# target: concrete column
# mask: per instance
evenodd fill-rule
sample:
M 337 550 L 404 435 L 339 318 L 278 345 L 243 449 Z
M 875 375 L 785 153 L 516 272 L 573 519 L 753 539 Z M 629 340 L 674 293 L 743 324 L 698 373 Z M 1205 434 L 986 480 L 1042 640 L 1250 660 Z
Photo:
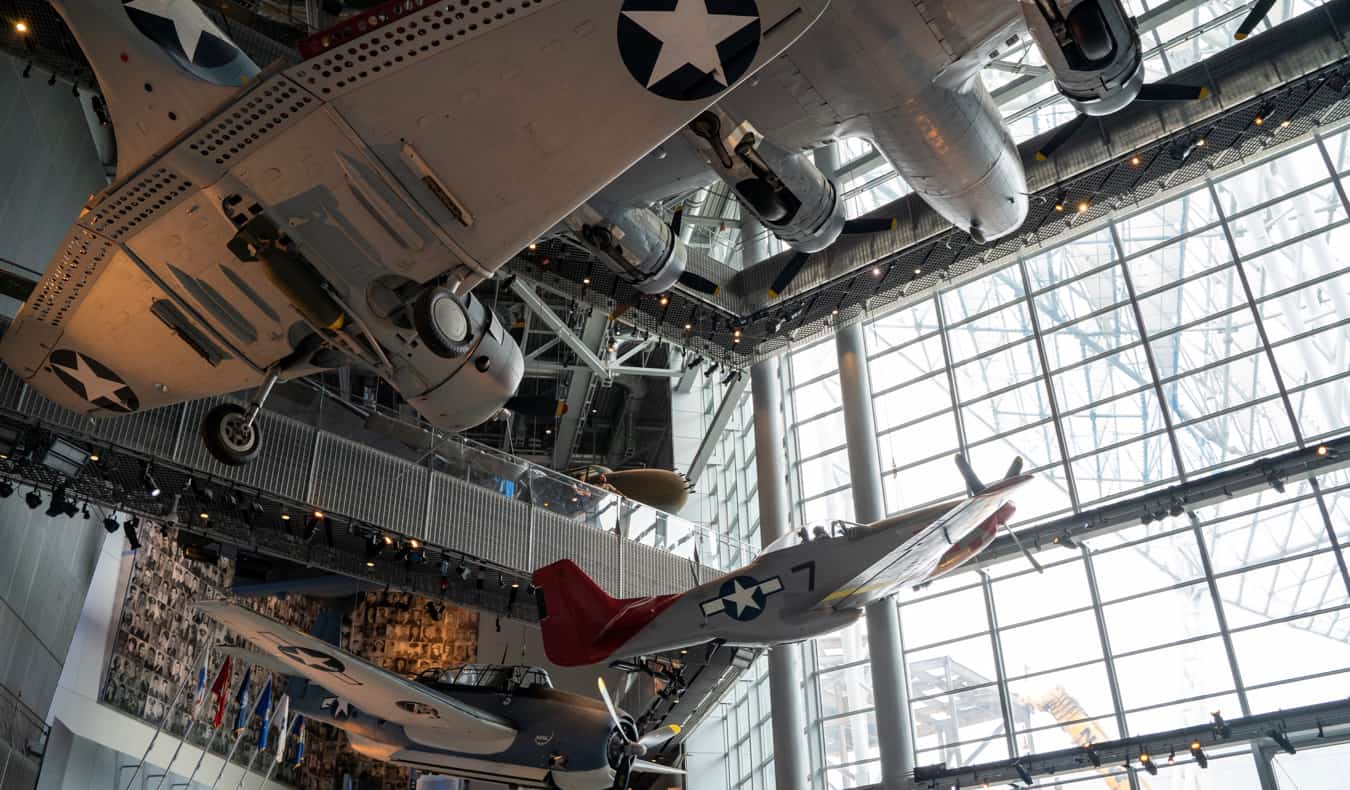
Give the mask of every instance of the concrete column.
M 767 545 L 791 529 L 785 455 L 785 436 L 780 377 L 780 358 L 775 357 L 755 365 L 751 368 L 758 494 L 762 543 Z M 808 786 L 808 755 L 805 737 L 802 685 L 803 677 L 799 648 L 793 644 L 770 650 L 768 658 L 776 786 L 777 790 L 805 790 Z
M 913 731 L 909 701 L 909 691 L 896 603 L 888 598 L 869 605 L 866 610 L 870 659 L 882 772 L 882 788 L 893 790 L 909 787 L 915 766 Z M 861 324 L 854 323 L 836 333 L 842 407 L 856 521 L 867 524 L 885 517 L 885 510 L 868 363 Z

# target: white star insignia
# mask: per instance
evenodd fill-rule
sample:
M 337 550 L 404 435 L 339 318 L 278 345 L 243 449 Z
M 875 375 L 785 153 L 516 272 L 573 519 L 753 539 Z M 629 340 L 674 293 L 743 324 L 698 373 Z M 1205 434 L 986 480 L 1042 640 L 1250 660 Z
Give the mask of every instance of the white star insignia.
M 713 14 L 708 12 L 705 0 L 679 0 L 673 11 L 626 11 L 622 13 L 662 42 L 660 53 L 647 84 L 648 89 L 688 64 L 713 77 L 724 87 L 729 84 L 716 46 L 756 21 L 758 17 L 724 14 Z
M 181 46 L 188 60 L 192 61 L 201 36 L 209 22 L 197 8 L 184 0 L 133 0 L 125 6 L 172 21 Z
M 755 596 L 759 589 L 759 585 L 753 585 L 749 587 L 742 587 L 737 580 L 732 580 L 734 592 L 723 597 L 724 601 L 731 602 L 736 608 L 736 616 L 738 617 L 744 613 L 746 609 L 760 610 L 762 608 L 755 600 Z
M 75 368 L 53 363 L 54 366 L 65 372 L 80 383 L 85 391 L 85 399 L 92 403 L 104 398 L 126 409 L 127 405 L 118 393 L 126 386 L 124 382 L 105 379 L 101 376 L 88 365 L 83 355 L 75 353 Z

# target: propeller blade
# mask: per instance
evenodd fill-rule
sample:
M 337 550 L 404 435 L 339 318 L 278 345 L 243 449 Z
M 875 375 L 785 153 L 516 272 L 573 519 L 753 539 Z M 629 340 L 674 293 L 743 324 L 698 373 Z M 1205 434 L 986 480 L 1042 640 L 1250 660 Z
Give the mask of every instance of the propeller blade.
M 1209 89 L 1205 86 L 1200 86 L 1164 83 L 1144 84 L 1137 96 L 1136 101 L 1192 101 L 1206 99 L 1209 95 Z
M 686 772 L 684 770 L 644 760 L 636 759 L 632 761 L 631 770 L 637 772 L 667 775 L 684 775 Z
M 1023 466 L 1023 458 L 1020 456 L 1016 456 L 1010 466 L 1005 476 L 1005 479 L 1015 477 L 1021 474 Z
M 634 768 L 635 758 L 629 757 L 622 760 L 618 769 L 614 785 L 612 786 L 613 790 L 628 790 L 631 773 Z
M 1235 33 L 1234 39 L 1240 41 L 1246 39 L 1255 28 L 1265 17 L 1274 6 L 1275 0 L 1258 0 L 1241 23 Z
M 675 236 L 679 236 L 682 228 L 682 221 L 685 209 L 683 204 L 677 206 L 673 213 L 670 225 L 670 229 Z
M 986 487 L 978 478 L 967 460 L 961 453 L 955 454 L 955 461 L 962 476 L 965 481 L 967 490 L 970 496 L 975 496 L 984 491 Z
M 628 743 L 633 743 L 622 725 L 622 721 L 610 696 L 603 677 L 597 677 L 598 690 L 616 728 Z
M 804 252 L 796 252 L 781 269 L 768 290 L 769 298 L 776 298 L 787 289 L 800 272 L 810 255 Z
M 549 397 L 539 396 L 516 396 L 508 399 L 505 407 L 513 413 L 537 417 L 560 417 L 568 411 L 566 402 Z
M 669 724 L 652 731 L 646 734 L 639 740 L 639 744 L 644 747 L 649 749 L 664 743 L 681 732 L 681 727 L 677 724 Z
M 688 271 L 686 271 L 679 276 L 679 282 L 686 287 L 697 292 L 712 296 L 716 296 L 720 291 L 720 286 L 701 276 Z
M 1086 121 L 1088 116 L 1079 113 L 1075 118 L 1059 127 L 1045 144 L 1036 152 L 1035 157 L 1037 161 L 1045 161 L 1071 137 L 1076 133 Z
M 860 234 L 875 233 L 894 230 L 898 227 L 898 221 L 894 218 L 860 218 L 846 221 L 842 229 L 842 234 Z

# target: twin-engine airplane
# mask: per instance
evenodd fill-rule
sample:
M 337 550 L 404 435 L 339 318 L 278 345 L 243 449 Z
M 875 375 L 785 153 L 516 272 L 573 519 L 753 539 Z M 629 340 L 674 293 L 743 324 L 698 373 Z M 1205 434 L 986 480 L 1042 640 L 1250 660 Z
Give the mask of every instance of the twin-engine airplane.
M 723 94 L 774 59 L 816 21 L 830 0 L 681 1 L 673 8 L 658 0 L 395 0 L 362 12 L 302 44 L 306 61 L 259 71 L 190 0 L 144 3 L 113 0 L 53 0 L 92 66 L 111 117 L 118 151 L 117 182 L 88 202 L 0 346 L 0 358 L 47 398 L 89 416 L 118 415 L 256 386 L 251 406 L 222 405 L 202 423 L 206 444 L 223 463 L 244 464 L 260 451 L 257 412 L 275 381 L 352 363 L 375 370 L 435 427 L 457 431 L 487 420 L 505 406 L 524 373 L 523 354 L 497 317 L 469 291 Z M 660 40 L 633 27 L 662 31 Z
M 614 600 L 571 561 L 564 559 L 534 571 L 533 580 L 539 596 L 544 644 L 549 660 L 561 666 L 579 666 L 658 653 L 712 642 L 736 646 L 763 647 L 813 638 L 853 623 L 867 604 L 894 594 L 900 587 L 927 583 L 977 556 L 1014 514 L 1013 492 L 1033 478 L 1021 473 L 1021 460 L 1017 458 L 1002 481 L 984 486 L 961 457 L 957 459 L 971 497 L 918 508 L 865 525 L 836 524 L 787 534 L 770 545 L 750 564 L 680 594 Z
M 795 252 L 777 273 L 768 292 L 771 299 L 785 292 L 812 253 L 821 252 L 844 234 L 874 233 L 895 227 L 891 218 L 845 220 L 843 195 L 832 174 L 819 169 L 809 153 L 835 139 L 864 138 L 937 213 L 981 243 L 1010 234 L 1027 218 L 1027 183 L 1020 155 L 979 75 L 982 68 L 1017 51 L 1022 34 L 1029 35 L 1061 93 L 1080 114 L 1043 144 L 1037 158 L 1049 157 L 1090 117 L 1114 113 L 1134 101 L 1179 101 L 1205 98 L 1204 86 L 1144 83 L 1144 61 L 1137 27 L 1120 0 L 932 0 L 922 3 L 855 0 L 833 3 L 801 41 L 630 170 L 567 219 L 563 225 L 605 263 L 647 293 L 661 292 L 677 279 L 698 290 L 715 293 L 716 285 L 681 273 L 689 255 L 679 234 L 687 220 L 678 206 L 669 224 L 649 207 L 722 180 L 747 214 Z M 660 15 L 628 13 L 620 28 L 633 52 L 670 34 Z M 1236 38 L 1245 38 L 1271 9 L 1274 0 L 1259 0 L 1239 26 Z M 705 0 L 629 0 L 624 6 L 701 6 Z M 707 0 L 708 7 L 749 8 L 753 2 Z M 663 47 L 652 78 L 658 80 L 670 64 Z
M 601 701 L 553 689 L 544 669 L 523 666 L 473 665 L 428 671 L 411 680 L 379 668 L 316 637 L 302 633 L 224 600 L 197 604 L 204 613 L 262 650 L 222 648 L 237 659 L 308 682 L 299 688 L 291 684 L 291 710 L 344 730 L 354 751 L 375 759 L 467 779 L 502 783 L 512 787 L 571 790 L 626 790 L 631 773 L 683 774 L 677 769 L 641 758 L 680 731 L 674 724 L 640 734 L 632 717 L 617 710 L 601 680 Z

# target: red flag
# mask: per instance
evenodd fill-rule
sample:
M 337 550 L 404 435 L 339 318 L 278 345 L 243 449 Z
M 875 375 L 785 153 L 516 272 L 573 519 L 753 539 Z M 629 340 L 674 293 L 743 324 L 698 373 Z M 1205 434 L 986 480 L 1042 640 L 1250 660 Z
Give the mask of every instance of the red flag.
M 212 727 L 218 729 L 223 721 L 228 694 L 228 688 L 231 669 L 231 657 L 227 656 L 218 673 L 212 685 L 211 690 L 216 706 Z

